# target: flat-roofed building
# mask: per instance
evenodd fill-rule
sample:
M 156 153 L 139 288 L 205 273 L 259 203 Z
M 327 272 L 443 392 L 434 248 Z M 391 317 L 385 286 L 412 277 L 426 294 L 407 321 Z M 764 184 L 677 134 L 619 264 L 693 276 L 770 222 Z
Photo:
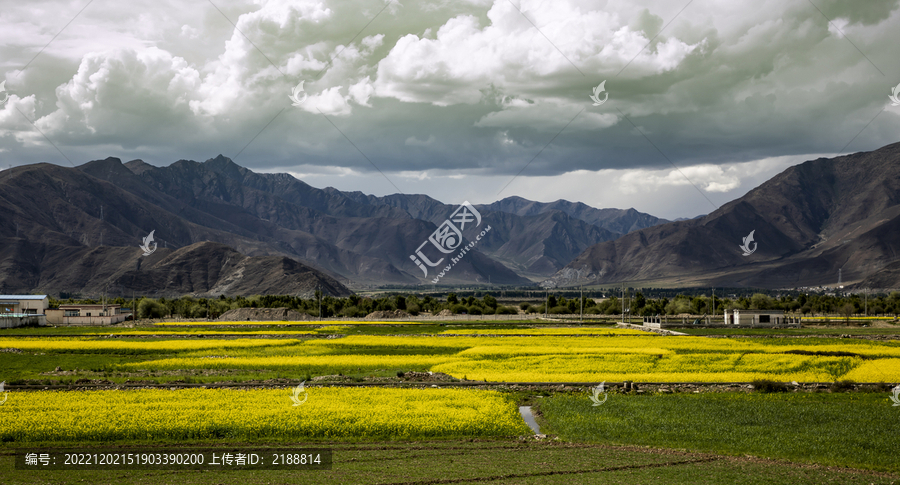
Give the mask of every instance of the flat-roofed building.
M 9 328 L 27 325 L 46 325 L 45 313 L 49 306 L 49 299 L 47 295 L 0 295 L 0 328 Z
M 123 313 L 120 305 L 116 304 L 69 304 L 65 305 L 60 305 L 58 309 L 48 309 L 46 312 L 48 324 L 61 325 L 110 325 L 124 321 L 128 317 L 128 313 Z
M 0 313 L 7 314 L 28 314 L 32 315 L 43 314 L 49 306 L 49 299 L 47 295 L 0 295 Z
M 785 317 L 783 310 L 753 310 L 735 309 L 730 312 L 726 311 L 724 315 L 726 325 L 757 326 L 778 326 L 786 324 L 794 324 L 799 323 L 799 318 L 789 317 Z

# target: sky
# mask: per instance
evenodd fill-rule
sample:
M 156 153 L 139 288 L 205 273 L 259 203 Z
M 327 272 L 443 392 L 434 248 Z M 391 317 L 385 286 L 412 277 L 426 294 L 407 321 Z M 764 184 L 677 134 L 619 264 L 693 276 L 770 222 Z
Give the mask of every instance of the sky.
M 595 0 L 310 1 L 138 0 L 27 1 L 2 3 L 0 16 L 0 168 L 43 162 L 71 166 L 110 156 L 164 166 L 181 159 L 203 161 L 221 154 L 257 172 L 287 172 L 311 185 L 378 195 L 423 193 L 447 203 L 488 203 L 512 195 L 545 202 L 564 199 L 599 207 L 632 208 L 668 219 L 706 214 L 791 166 L 821 157 L 872 150 L 900 140 L 900 110 L 888 97 L 900 88 L 900 0 L 745 0 L 613 1 Z

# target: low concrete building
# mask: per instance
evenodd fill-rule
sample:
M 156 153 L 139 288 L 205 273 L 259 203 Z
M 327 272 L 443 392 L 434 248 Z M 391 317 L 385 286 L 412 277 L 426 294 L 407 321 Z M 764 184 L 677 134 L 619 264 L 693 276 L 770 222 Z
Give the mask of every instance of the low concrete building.
M 0 313 L 5 314 L 42 315 L 49 306 L 49 299 L 47 295 L 0 295 Z
M 0 328 L 11 328 L 29 325 L 46 325 L 45 312 L 49 305 L 49 299 L 47 295 L 0 295 Z
M 71 304 L 67 305 L 60 305 L 58 309 L 48 309 L 46 312 L 48 324 L 59 325 L 109 325 L 121 322 L 127 319 L 128 314 L 122 312 L 120 305 L 116 304 Z
M 783 310 L 752 310 L 734 309 L 730 314 L 727 310 L 724 315 L 724 324 L 731 326 L 737 325 L 742 326 L 778 326 L 799 323 L 799 318 L 789 317 L 785 317 Z
M 666 316 L 647 316 L 643 318 L 643 326 L 650 328 L 661 328 L 694 327 L 701 326 L 711 328 L 740 328 L 763 327 L 800 327 L 801 319 L 797 317 L 785 316 L 783 310 L 748 310 L 737 309 L 725 311 L 723 320 L 718 320 L 717 316 L 704 315 L 700 316 L 688 315 Z

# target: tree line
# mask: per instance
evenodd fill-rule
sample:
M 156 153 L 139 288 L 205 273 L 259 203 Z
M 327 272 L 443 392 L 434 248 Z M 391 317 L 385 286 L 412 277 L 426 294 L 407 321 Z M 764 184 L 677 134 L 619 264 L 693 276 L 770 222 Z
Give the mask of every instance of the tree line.
M 229 310 L 240 308 L 287 308 L 316 317 L 363 317 L 375 311 L 404 311 L 414 316 L 424 313 L 436 314 L 446 310 L 453 314 L 483 315 L 529 313 L 606 315 L 620 315 L 623 311 L 623 300 L 616 296 L 600 299 L 558 296 L 551 293 L 540 304 L 521 302 L 516 305 L 502 305 L 491 293 L 484 293 L 481 298 L 473 295 L 463 297 L 451 292 L 443 298 L 430 295 L 396 294 L 375 297 L 351 296 L 342 298 L 324 295 L 317 291 L 313 299 L 286 295 L 222 296 L 215 298 L 199 298 L 188 296 L 177 298 L 140 298 L 136 300 L 138 318 L 160 318 L 176 316 L 186 318 L 217 318 Z M 774 309 L 805 316 L 836 314 L 847 316 L 866 312 L 870 315 L 897 315 L 900 311 L 900 292 L 875 295 L 830 295 L 804 294 L 775 297 L 760 293 L 732 298 L 722 297 L 679 295 L 672 298 L 647 298 L 639 291 L 625 298 L 624 310 L 630 315 L 643 316 L 689 314 L 696 315 L 721 315 L 727 310 L 737 309 L 768 310 Z M 97 304 L 97 300 L 67 299 L 51 299 L 50 306 L 55 309 L 61 304 Z M 130 308 L 132 301 L 120 297 L 106 302 Z

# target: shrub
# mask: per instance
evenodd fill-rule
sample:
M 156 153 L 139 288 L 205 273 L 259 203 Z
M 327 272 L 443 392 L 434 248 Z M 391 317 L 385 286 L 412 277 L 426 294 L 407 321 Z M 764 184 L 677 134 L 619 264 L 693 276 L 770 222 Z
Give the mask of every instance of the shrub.
M 483 310 L 479 307 L 475 305 L 471 305 L 467 310 L 469 315 L 479 315 L 483 314 Z
M 846 392 L 851 391 L 855 389 L 855 385 L 854 381 L 850 380 L 843 380 L 834 382 L 830 387 L 831 392 Z
M 569 314 L 570 310 L 565 306 L 555 306 L 550 308 L 549 313 L 552 314 Z
M 465 313 L 467 312 L 467 308 L 465 305 L 459 304 L 455 304 L 451 305 L 450 309 L 452 313 L 456 314 Z
M 504 306 L 498 306 L 496 310 L 496 314 L 507 315 L 517 314 L 517 312 L 514 307 Z
M 779 382 L 766 379 L 760 379 L 752 381 L 752 383 L 754 390 L 763 393 L 784 392 L 788 392 L 788 386 L 782 382 Z
M 138 314 L 139 318 L 163 318 L 167 313 L 167 307 L 159 302 L 149 299 L 142 299 L 138 305 Z
M 355 317 L 362 316 L 360 310 L 355 306 L 350 306 L 343 309 L 342 308 L 341 315 L 345 317 Z

